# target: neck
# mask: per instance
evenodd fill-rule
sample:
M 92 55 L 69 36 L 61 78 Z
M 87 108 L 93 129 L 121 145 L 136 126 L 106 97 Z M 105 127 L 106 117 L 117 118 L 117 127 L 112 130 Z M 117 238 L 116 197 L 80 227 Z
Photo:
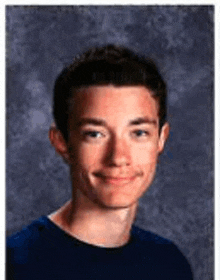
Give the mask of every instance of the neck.
M 73 199 L 66 204 L 59 210 L 55 213 L 50 216 L 50 219 L 61 228 L 69 234 L 84 242 L 98 246 L 105 247 L 117 247 L 121 246 L 125 244 L 129 241 L 130 236 L 130 232 L 132 224 L 135 218 L 137 203 L 129 207 L 125 208 L 114 209 L 101 207 L 87 199 L 84 195 L 80 193 Z

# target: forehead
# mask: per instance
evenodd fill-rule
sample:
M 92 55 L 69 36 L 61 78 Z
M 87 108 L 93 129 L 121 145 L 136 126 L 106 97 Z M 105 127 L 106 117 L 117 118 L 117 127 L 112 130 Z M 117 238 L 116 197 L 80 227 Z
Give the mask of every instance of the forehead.
M 142 86 L 115 86 L 109 85 L 107 86 L 94 86 L 83 88 L 76 92 L 74 96 L 73 104 L 71 110 L 71 116 L 75 116 L 75 118 L 88 117 L 95 117 L 99 118 L 112 120 L 125 119 L 129 119 L 146 116 L 147 117 L 157 119 L 158 117 L 158 106 L 156 100 L 152 96 L 151 92 L 146 87 Z

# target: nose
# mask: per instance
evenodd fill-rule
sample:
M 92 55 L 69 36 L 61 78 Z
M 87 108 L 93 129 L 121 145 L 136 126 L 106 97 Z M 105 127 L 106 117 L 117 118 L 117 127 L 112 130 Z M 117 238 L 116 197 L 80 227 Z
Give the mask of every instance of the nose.
M 109 146 L 107 150 L 107 154 L 106 157 L 107 163 L 109 166 L 120 167 L 125 166 L 129 166 L 131 163 L 130 147 L 127 145 L 125 140 L 123 139 L 119 139 L 115 137 L 113 137 L 110 141 Z

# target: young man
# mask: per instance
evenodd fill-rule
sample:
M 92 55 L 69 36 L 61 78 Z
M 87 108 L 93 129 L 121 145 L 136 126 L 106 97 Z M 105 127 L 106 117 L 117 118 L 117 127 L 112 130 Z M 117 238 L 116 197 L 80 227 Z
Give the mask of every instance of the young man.
M 9 238 L 8 242 L 7 263 L 7 271 L 8 279 L 97 279 L 129 279 L 170 280 L 193 279 L 189 264 L 181 253 L 173 243 L 149 232 L 144 231 L 132 225 L 135 218 L 139 198 L 144 194 L 151 184 L 155 174 L 158 157 L 162 152 L 169 133 L 169 126 L 166 120 L 166 87 L 157 69 L 153 63 L 138 56 L 126 49 L 109 45 L 101 48 L 91 49 L 80 57 L 70 66 L 61 73 L 56 82 L 54 90 L 54 117 L 56 125 L 52 126 L 49 133 L 50 140 L 55 149 L 69 165 L 72 182 L 72 199 L 56 212 L 47 217 L 43 217 L 36 221 L 19 233 Z

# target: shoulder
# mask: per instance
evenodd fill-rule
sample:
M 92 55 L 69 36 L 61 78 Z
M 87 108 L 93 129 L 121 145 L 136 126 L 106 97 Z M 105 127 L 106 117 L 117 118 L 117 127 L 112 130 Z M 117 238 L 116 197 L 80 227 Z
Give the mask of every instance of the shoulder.
M 42 278 L 42 273 L 46 268 L 45 264 L 50 260 L 48 267 L 51 263 L 56 252 L 56 247 L 59 242 L 59 232 L 53 225 L 45 215 L 37 220 L 34 221 L 29 225 L 24 228 L 20 231 L 14 234 L 7 238 L 6 243 L 6 271 L 7 279 L 20 279 L 24 280 L 33 278 L 34 279 L 51 279 L 49 278 Z
M 162 237 L 156 234 L 149 231 L 146 231 L 135 226 L 133 226 L 132 229 L 132 236 L 140 249 L 143 250 L 151 255 L 151 258 L 155 257 L 155 259 L 162 259 L 166 257 L 166 259 L 183 259 L 183 255 L 176 245 L 170 240 Z
M 47 219 L 46 217 L 42 217 L 37 220 L 33 221 L 32 223 L 21 230 L 21 231 L 14 234 L 6 238 L 6 250 L 7 264 L 19 263 L 23 264 L 30 260 L 30 256 L 33 257 L 33 252 L 37 252 L 40 251 L 35 249 L 38 248 L 42 248 L 44 247 L 45 239 L 45 233 L 47 232 L 46 227 L 47 229 Z
M 47 218 L 46 217 L 42 217 L 39 219 L 34 221 L 29 225 L 24 228 L 20 231 L 8 237 L 7 237 L 6 241 L 7 245 L 7 248 L 17 248 L 29 246 L 27 247 L 31 246 L 30 245 L 35 243 L 39 238 L 41 234 L 46 227 L 47 221 L 46 222 Z
M 136 226 L 133 226 L 132 229 L 132 236 L 133 236 L 139 240 L 139 241 L 154 244 L 163 244 L 172 245 L 173 243 L 173 242 L 158 235 L 149 231 L 146 231 Z
M 161 255 L 162 256 L 166 255 L 167 257 L 176 256 L 182 257 L 183 255 L 176 245 L 170 240 L 162 237 L 156 234 L 149 231 L 146 231 L 135 226 L 133 226 L 132 229 L 132 237 L 135 239 L 136 243 L 147 251 L 155 252 L 153 253 L 157 255 L 157 256 Z
M 156 267 L 161 269 L 161 271 L 166 271 L 177 277 L 176 279 L 193 279 L 192 272 L 190 265 L 186 258 L 175 244 L 170 240 L 148 231 L 146 231 L 135 226 L 132 229 L 132 234 L 136 241 L 140 249 L 144 254 L 146 260 L 150 261 Z M 171 279 L 175 279 L 172 276 Z

